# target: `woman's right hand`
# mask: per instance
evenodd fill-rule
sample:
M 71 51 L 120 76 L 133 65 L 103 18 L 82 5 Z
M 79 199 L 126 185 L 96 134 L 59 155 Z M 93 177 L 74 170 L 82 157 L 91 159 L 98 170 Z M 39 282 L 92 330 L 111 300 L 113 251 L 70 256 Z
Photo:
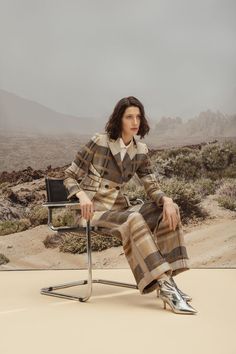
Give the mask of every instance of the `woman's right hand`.
M 79 191 L 81 192 L 76 193 L 76 197 L 79 198 L 80 202 L 81 209 L 81 213 L 82 217 L 83 217 L 87 220 L 88 220 L 93 217 L 94 210 L 93 207 L 93 202 L 89 199 L 87 195 L 84 191 Z

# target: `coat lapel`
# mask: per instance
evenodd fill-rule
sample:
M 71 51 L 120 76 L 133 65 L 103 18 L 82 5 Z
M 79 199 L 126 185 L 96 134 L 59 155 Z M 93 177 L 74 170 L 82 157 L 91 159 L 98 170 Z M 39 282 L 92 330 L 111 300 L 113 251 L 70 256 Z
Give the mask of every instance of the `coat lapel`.
M 137 143 L 134 137 L 133 138 L 133 144 L 127 149 L 127 153 L 125 155 L 123 159 L 123 161 L 121 161 L 121 149 L 119 137 L 115 140 L 116 139 L 108 139 L 108 144 L 112 154 L 123 176 L 124 169 L 129 168 L 131 168 L 130 163 L 130 162 L 135 156 L 137 152 Z

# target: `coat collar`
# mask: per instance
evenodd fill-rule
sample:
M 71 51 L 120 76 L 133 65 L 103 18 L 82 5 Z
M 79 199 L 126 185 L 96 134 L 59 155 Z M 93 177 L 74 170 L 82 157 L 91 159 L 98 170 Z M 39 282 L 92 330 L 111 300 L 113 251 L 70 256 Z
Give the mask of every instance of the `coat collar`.
M 136 154 L 137 152 L 137 142 L 135 138 L 133 136 L 133 144 L 132 144 L 127 148 L 127 152 L 124 157 L 123 161 L 121 161 L 121 152 L 120 137 L 116 138 L 118 139 L 109 139 L 108 137 L 108 144 L 112 154 L 113 155 L 122 174 L 123 174 L 125 168 L 130 164 L 130 160 L 132 160 Z

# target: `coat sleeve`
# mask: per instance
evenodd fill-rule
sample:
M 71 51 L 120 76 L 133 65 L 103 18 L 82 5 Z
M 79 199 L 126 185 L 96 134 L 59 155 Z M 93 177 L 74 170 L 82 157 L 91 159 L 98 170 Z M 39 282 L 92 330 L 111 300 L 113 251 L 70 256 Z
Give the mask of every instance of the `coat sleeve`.
M 163 201 L 161 201 L 161 197 L 166 195 L 165 194 L 160 188 L 160 186 L 155 175 L 154 170 L 153 164 L 149 156 L 148 155 L 148 148 L 146 144 L 145 145 L 145 153 L 144 151 L 145 156 L 139 167 L 136 172 L 141 182 L 142 183 L 149 198 L 155 202 L 158 206 L 163 206 Z
M 73 196 L 75 196 L 78 192 L 83 190 L 80 185 L 83 178 L 87 175 L 90 163 L 93 157 L 96 150 L 97 144 L 99 137 L 99 133 L 94 134 L 88 142 L 84 145 L 82 147 L 76 154 L 75 158 L 72 162 L 70 166 L 64 171 L 64 178 L 63 183 L 68 192 L 67 200 Z

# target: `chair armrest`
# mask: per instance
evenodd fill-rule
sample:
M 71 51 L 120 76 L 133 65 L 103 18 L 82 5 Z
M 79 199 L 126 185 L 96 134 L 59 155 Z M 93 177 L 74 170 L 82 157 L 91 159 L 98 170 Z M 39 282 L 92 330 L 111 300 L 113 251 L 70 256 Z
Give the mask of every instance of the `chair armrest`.
M 63 202 L 45 202 L 41 205 L 47 207 L 55 207 L 55 208 L 70 206 L 76 206 L 80 205 L 80 202 L 76 202 L 67 201 Z
M 57 208 L 75 206 L 80 206 L 80 203 L 75 201 L 64 201 L 60 202 L 45 202 L 41 205 L 48 208 L 48 223 L 47 223 L 50 229 L 54 231 L 68 231 L 77 229 L 81 229 L 81 227 L 74 225 L 76 226 L 63 226 L 55 227 L 52 223 L 52 209 Z

